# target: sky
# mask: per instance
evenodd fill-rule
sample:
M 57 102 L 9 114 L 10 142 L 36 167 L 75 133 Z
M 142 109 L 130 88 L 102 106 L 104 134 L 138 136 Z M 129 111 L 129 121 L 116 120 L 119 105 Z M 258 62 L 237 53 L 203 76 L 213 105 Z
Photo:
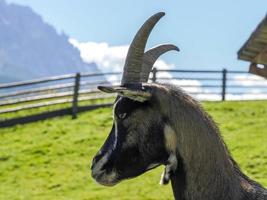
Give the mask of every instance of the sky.
M 253 1 L 245 0 L 226 0 L 222 1 L 206 0 L 198 1 L 194 0 L 169 0 L 165 1 L 155 0 L 50 0 L 7 0 L 7 2 L 30 6 L 32 9 L 43 17 L 44 21 L 54 26 L 59 33 L 63 32 L 69 36 L 73 45 L 80 49 L 82 58 L 88 62 L 94 61 L 102 68 L 110 69 L 112 66 L 116 69 L 122 69 L 128 46 L 139 28 L 147 18 L 160 11 L 164 11 L 167 15 L 157 24 L 150 37 L 147 45 L 147 49 L 159 44 L 166 43 L 171 43 L 176 45 L 182 50 L 178 53 L 174 52 L 170 52 L 163 56 L 158 64 L 161 68 L 184 69 L 219 69 L 226 68 L 230 70 L 247 70 L 249 63 L 237 60 L 237 52 L 245 42 L 259 23 L 267 13 L 267 0 L 257 0 Z

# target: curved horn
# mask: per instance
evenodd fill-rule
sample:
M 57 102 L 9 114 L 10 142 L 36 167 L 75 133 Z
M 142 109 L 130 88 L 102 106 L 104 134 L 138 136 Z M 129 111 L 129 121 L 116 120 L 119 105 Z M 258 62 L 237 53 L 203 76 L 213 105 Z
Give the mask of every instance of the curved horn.
M 174 45 L 170 44 L 166 44 L 164 45 L 160 45 L 151 49 L 147 51 L 144 55 L 143 61 L 142 68 L 140 76 L 140 82 L 142 82 L 144 83 L 148 81 L 149 75 L 152 68 L 157 59 L 163 54 L 171 50 L 174 50 L 179 51 L 179 48 Z
M 159 12 L 148 19 L 139 30 L 135 36 L 129 48 L 124 67 L 124 70 L 122 78 L 121 85 L 123 85 L 127 83 L 136 82 L 140 82 L 140 76 L 143 59 L 146 43 L 149 35 L 155 25 L 165 14 L 164 12 Z

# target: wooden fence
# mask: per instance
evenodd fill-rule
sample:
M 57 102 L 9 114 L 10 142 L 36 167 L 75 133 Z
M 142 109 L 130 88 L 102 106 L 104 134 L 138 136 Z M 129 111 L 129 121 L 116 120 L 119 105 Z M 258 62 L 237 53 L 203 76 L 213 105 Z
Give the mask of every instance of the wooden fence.
M 16 83 L 0 84 L 0 127 L 6 127 L 21 123 L 27 123 L 48 118 L 70 114 L 73 118 L 77 118 L 77 113 L 105 106 L 111 106 L 114 95 L 104 94 L 96 90 L 97 85 L 108 85 L 113 84 L 118 85 L 120 80 L 121 72 L 114 72 L 112 73 L 81 73 L 45 78 L 36 80 L 26 81 Z M 174 84 L 179 86 L 196 98 L 202 100 L 232 100 L 255 99 L 267 99 L 267 81 L 257 76 L 250 75 L 246 72 L 240 71 L 228 71 L 224 69 L 220 71 L 216 70 L 159 70 L 154 68 L 151 74 L 150 81 L 155 82 L 165 82 Z M 17 117 L 15 113 L 34 108 L 44 108 L 43 112 L 27 116 Z M 45 111 L 46 107 L 52 106 L 61 104 L 71 104 L 66 108 L 61 108 L 57 110 Z M 98 104 L 91 101 L 110 98 L 110 101 Z M 78 105 L 82 102 L 92 102 L 82 106 Z M 6 117 L 11 113 L 15 115 L 12 117 Z
M 151 80 L 154 82 L 165 82 L 177 85 L 190 94 L 199 100 L 217 101 L 234 100 L 263 100 L 267 99 L 267 80 L 261 77 L 250 74 L 244 71 L 229 71 L 225 69 L 221 70 L 158 70 L 155 67 L 152 72 Z
M 72 118 L 76 118 L 78 112 L 81 112 L 94 109 L 100 107 L 111 106 L 112 101 L 100 104 L 92 103 L 88 105 L 79 106 L 79 103 L 109 98 L 113 95 L 104 94 L 96 90 L 97 85 L 102 84 L 110 84 L 106 81 L 106 77 L 114 75 L 119 75 L 122 73 L 104 73 L 106 74 L 98 73 L 76 73 L 78 74 L 73 74 L 51 77 L 35 80 L 4 84 L 0 84 L 0 127 L 6 127 L 18 124 L 23 124 L 45 119 L 65 115 L 72 115 Z M 35 113 L 29 116 L 19 116 L 19 113 L 25 110 L 35 109 L 38 108 L 43 108 L 41 113 Z M 58 109 L 47 112 L 46 108 L 58 105 L 63 105 L 67 103 L 67 107 L 63 106 Z M 14 116 L 9 117 L 10 113 Z M 17 112 L 19 117 L 16 116 Z

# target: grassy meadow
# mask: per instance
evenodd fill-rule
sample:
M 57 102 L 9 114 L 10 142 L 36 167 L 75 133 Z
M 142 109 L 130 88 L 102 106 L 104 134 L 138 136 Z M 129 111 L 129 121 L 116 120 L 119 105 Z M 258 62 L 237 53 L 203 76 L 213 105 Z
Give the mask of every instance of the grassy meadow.
M 112 112 L 110 107 L 80 114 L 77 120 L 72 120 L 70 116 L 47 120 L 26 125 L 19 125 L 9 128 L 0 128 L 0 200 L 96 200 L 100 199 L 119 200 L 135 200 L 144 199 L 148 200 L 165 199 L 173 199 L 170 185 L 161 187 L 158 183 L 163 169 L 162 167 L 153 170 L 135 179 L 125 181 L 114 187 L 109 188 L 101 186 L 94 182 L 90 175 L 90 167 L 92 158 L 102 144 L 110 130 L 112 122 Z M 267 101 L 246 101 L 242 102 L 206 102 L 202 104 L 214 119 L 220 128 L 226 143 L 235 159 L 245 173 L 262 184 L 267 188 Z

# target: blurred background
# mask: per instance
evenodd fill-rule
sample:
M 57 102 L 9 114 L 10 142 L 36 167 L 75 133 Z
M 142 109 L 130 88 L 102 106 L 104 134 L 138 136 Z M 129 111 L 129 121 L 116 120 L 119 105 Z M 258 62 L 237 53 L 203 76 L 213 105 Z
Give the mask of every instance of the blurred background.
M 150 0 L 122 1 L 86 0 L 48 0 L 44 1 L 28 0 L 0 0 L 0 199 L 117 199 L 117 194 L 123 199 L 171 199 L 172 194 L 169 187 L 161 188 L 157 185 L 161 169 L 155 170 L 145 175 L 117 186 L 113 189 L 107 189 L 96 184 L 90 177 L 90 165 L 92 157 L 106 137 L 112 122 L 111 111 L 114 96 L 100 93 L 95 89 L 98 84 L 113 85 L 119 84 L 122 70 L 129 45 L 136 32 L 146 19 L 157 12 L 163 11 L 167 14 L 156 26 L 149 38 L 146 49 L 162 43 L 171 43 L 180 47 L 180 52 L 170 52 L 162 56 L 155 64 L 155 70 L 151 73 L 150 82 L 165 82 L 177 85 L 202 102 L 204 106 L 221 126 L 224 137 L 231 151 L 246 173 L 267 186 L 267 139 L 265 127 L 267 116 L 267 56 L 266 52 L 267 42 L 267 2 L 263 0 L 254 1 L 228 0 L 217 2 L 209 0 L 199 1 L 167 1 L 157 2 Z
M 6 65 L 10 64 L 18 70 L 24 67 L 24 70 L 20 70 L 21 75 L 17 77 L 11 71 L 6 73 L 1 65 L 1 82 L 8 81 L 13 81 L 51 75 L 56 75 L 79 71 L 97 71 L 96 66 L 100 70 L 109 72 L 115 70 L 120 71 L 129 45 L 135 33 L 146 18 L 159 11 L 163 11 L 167 14 L 150 36 L 147 47 L 149 48 L 160 43 L 172 43 L 177 45 L 181 50 L 180 54 L 170 53 L 162 58 L 162 67 L 177 68 L 204 69 L 237 69 L 242 70 L 247 68 L 247 63 L 237 60 L 237 52 L 248 38 L 257 25 L 266 15 L 266 2 L 262 0 L 255 2 L 234 1 L 215 2 L 206 0 L 202 2 L 184 1 L 157 2 L 149 1 L 102 1 L 87 1 L 79 0 L 66 2 L 62 0 L 55 1 L 49 0 L 45 1 L 23 0 L 1 0 L 1 59 Z M 81 61 L 87 62 L 88 66 L 81 66 Z M 8 57 L 4 62 L 2 57 Z M 23 59 L 23 55 L 29 55 Z M 23 49 L 19 52 L 14 50 Z M 28 59 L 31 55 L 32 60 Z

